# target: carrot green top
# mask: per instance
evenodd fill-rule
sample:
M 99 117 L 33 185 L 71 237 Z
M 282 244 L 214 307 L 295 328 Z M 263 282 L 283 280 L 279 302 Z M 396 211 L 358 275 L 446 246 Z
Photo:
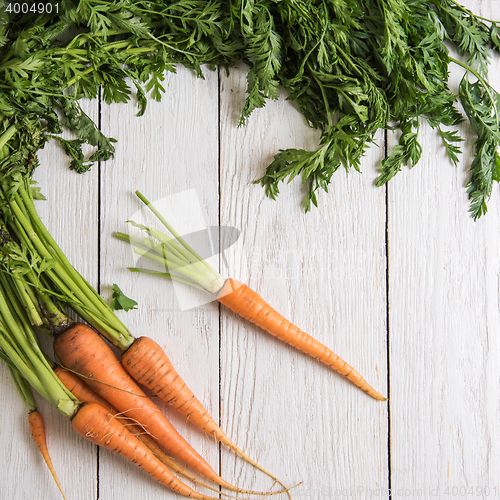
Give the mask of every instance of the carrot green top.
M 37 409 L 30 387 L 31 386 L 43 397 L 58 409 L 65 417 L 70 418 L 76 413 L 80 403 L 64 386 L 59 380 L 41 349 L 31 326 L 29 317 L 22 304 L 20 296 L 15 284 L 16 278 L 3 272 L 0 275 L 0 359 L 7 363 L 20 394 L 30 409 Z
M 196 253 L 159 212 L 140 192 L 136 191 L 137 196 L 158 219 L 171 235 L 158 230 L 129 220 L 128 222 L 146 232 L 150 237 L 140 238 L 120 232 L 116 233 L 117 238 L 135 245 L 133 251 L 165 266 L 166 272 L 140 268 L 128 268 L 134 272 L 140 272 L 161 275 L 170 279 L 182 282 L 199 289 L 215 294 L 224 286 L 225 279 L 197 253 Z
M 31 185 L 30 180 L 15 174 L 3 179 L 0 185 L 0 215 L 3 225 L 0 229 L 0 255 L 2 256 L 1 271 L 16 275 L 16 287 L 19 291 L 21 303 L 30 316 L 32 324 L 40 326 L 44 324 L 55 335 L 59 329 L 63 329 L 67 317 L 55 304 L 55 300 L 74 310 L 78 315 L 94 327 L 112 343 L 119 348 L 125 350 L 132 344 L 135 339 L 111 308 L 71 264 L 44 225 L 37 213 L 34 202 L 35 197 L 40 197 L 37 191 Z M 42 303 L 44 311 L 40 311 Z M 44 314 L 47 310 L 52 314 Z

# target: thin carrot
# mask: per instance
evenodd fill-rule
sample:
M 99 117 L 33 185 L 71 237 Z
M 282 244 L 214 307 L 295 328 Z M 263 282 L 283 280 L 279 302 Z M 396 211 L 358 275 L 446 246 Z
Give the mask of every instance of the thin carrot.
M 86 383 L 98 394 L 105 399 L 119 411 L 122 415 L 135 421 L 162 446 L 168 451 L 207 478 L 224 487 L 233 491 L 253 493 L 236 487 L 221 478 L 201 456 L 181 437 L 166 417 L 127 373 L 114 353 L 96 331 L 81 323 L 75 323 L 72 327 L 57 337 L 54 342 L 54 351 L 63 366 L 86 377 Z
M 66 497 L 59 481 L 54 467 L 51 460 L 46 441 L 46 435 L 44 421 L 41 413 L 37 410 L 33 410 L 28 414 L 29 426 L 35 442 L 36 443 L 47 466 L 54 480 L 64 499 L 66 500 Z
M 360 374 L 351 366 L 327 347 L 300 329 L 274 310 L 260 295 L 244 284 L 232 279 L 227 279 L 223 287 L 217 295 L 217 300 L 237 314 L 255 324 L 274 336 L 329 366 L 350 380 L 358 387 L 366 392 L 375 399 L 382 401 L 387 400 L 379 392 L 372 388 Z
M 37 409 L 37 405 L 31 387 L 24 376 L 18 370 L 16 365 L 8 355 L 0 348 L 0 359 L 6 363 L 13 380 L 14 384 L 17 389 L 20 396 L 28 408 L 28 418 L 29 426 L 36 444 L 54 480 L 64 499 L 66 499 L 64 492 L 59 481 L 51 460 L 47 445 L 45 427 L 43 418 L 41 414 Z M 2 328 L 0 327 L 0 336 L 3 336 Z M 0 306 L 0 325 L 2 316 Z

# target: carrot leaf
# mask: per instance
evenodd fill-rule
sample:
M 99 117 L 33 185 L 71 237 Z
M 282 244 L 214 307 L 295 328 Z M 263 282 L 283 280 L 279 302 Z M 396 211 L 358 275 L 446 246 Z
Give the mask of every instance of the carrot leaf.
M 136 308 L 138 303 L 132 299 L 126 296 L 119 287 L 114 283 L 112 289 L 113 291 L 112 296 L 113 300 L 112 300 L 110 305 L 112 309 L 117 310 L 121 310 L 128 311 Z

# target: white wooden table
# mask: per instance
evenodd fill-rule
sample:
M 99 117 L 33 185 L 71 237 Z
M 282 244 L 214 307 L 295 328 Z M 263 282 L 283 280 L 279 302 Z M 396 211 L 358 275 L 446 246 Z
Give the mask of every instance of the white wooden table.
M 41 165 L 35 176 L 49 201 L 37 203 L 41 216 L 77 269 L 108 299 L 113 282 L 140 304 L 137 310 L 119 314 L 135 336 L 149 335 L 165 348 L 182 377 L 236 443 L 290 485 L 303 483 L 293 491 L 297 500 L 390 498 L 500 498 L 500 192 L 496 185 L 486 215 L 475 223 L 468 215 L 469 204 L 464 186 L 474 138 L 465 124 L 460 131 L 467 139 L 458 169 L 449 163 L 435 133 L 426 126 L 422 129 L 423 160 L 412 170 L 405 169 L 385 188 L 374 187 L 378 165 L 387 142 L 383 134 L 364 159 L 361 174 L 336 172 L 329 194 L 319 195 L 319 208 L 305 215 L 300 202 L 303 194 L 299 179 L 283 187 L 277 202 L 265 197 L 263 188 L 253 184 L 280 147 L 315 148 L 318 136 L 284 97 L 255 112 L 244 129 L 237 126 L 246 84 L 243 66 L 229 74 L 206 71 L 204 81 L 181 67 L 165 79 L 166 94 L 161 103 L 150 102 L 145 116 L 137 119 L 135 104 L 109 106 L 99 101 L 83 103 L 86 111 L 100 122 L 105 133 L 118 139 L 115 158 L 81 176 L 68 170 L 66 157 L 54 142 L 40 154 Z M 113 237 L 116 230 L 128 231 L 125 221 L 142 207 L 134 190 L 138 189 L 153 201 L 179 196 L 181 212 L 194 217 L 193 199 L 202 212 L 201 227 L 229 226 L 242 231 L 236 243 L 226 250 L 220 271 L 248 283 L 275 307 L 354 366 L 376 389 L 390 397 L 388 404 L 375 401 L 340 376 L 212 302 L 182 310 L 176 290 L 167 279 L 128 272 L 135 259 L 129 246 Z M 83 441 L 58 413 L 38 398 L 46 423 L 50 453 L 69 500 L 157 500 L 176 496 L 123 459 Z M 4 366 L 0 366 L 0 448 L 4 457 L 0 500 L 55 500 L 60 496 L 29 434 L 26 412 Z M 163 404 L 159 404 L 177 428 L 225 478 L 246 488 L 267 489 L 271 482 Z M 493 0 L 467 0 L 467 5 L 482 16 L 500 18 L 500 5 Z M 490 80 L 498 85 L 500 57 L 493 57 Z

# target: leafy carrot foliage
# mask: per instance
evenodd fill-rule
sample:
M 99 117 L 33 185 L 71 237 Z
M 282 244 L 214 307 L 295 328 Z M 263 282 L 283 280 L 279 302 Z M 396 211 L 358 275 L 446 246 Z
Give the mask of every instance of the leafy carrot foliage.
M 146 111 L 148 97 L 159 101 L 165 92 L 164 75 L 182 64 L 203 78 L 203 71 L 231 67 L 241 60 L 248 65 L 246 99 L 239 124 L 244 125 L 255 110 L 284 91 L 310 125 L 322 133 L 317 151 L 290 149 L 278 152 L 259 181 L 269 196 L 278 197 L 280 184 L 299 177 L 307 187 L 304 203 L 306 211 L 318 203 L 317 191 L 327 189 L 337 169 L 359 169 L 361 160 L 379 130 L 400 130 L 400 140 L 381 163 L 377 185 L 385 184 L 406 165 L 413 166 L 420 161 L 419 129 L 425 124 L 436 129 L 453 164 L 459 162 L 461 141 L 457 127 L 466 117 L 477 135 L 468 186 L 472 217 L 477 218 L 487 210 L 486 203 L 499 176 L 497 167 L 499 127 L 497 95 L 486 79 L 492 52 L 500 50 L 499 24 L 479 17 L 453 0 L 182 0 L 165 2 L 158 0 L 61 0 L 59 11 L 41 15 L 8 13 L 10 3 L 3 0 L 4 9 L 0 14 L 0 130 L 0 152 L 6 147 L 0 161 L 0 171 L 32 173 L 34 154 L 50 139 L 57 136 L 71 160 L 70 167 L 84 173 L 94 162 L 108 159 L 114 154 L 114 140 L 105 136 L 77 104 L 80 98 L 102 96 L 105 102 L 129 102 L 135 93 L 139 116 Z M 449 90 L 448 77 L 450 64 L 459 64 L 465 72 L 457 95 Z M 72 140 L 59 138 L 64 127 L 75 132 Z M 92 145 L 92 153 L 85 158 L 83 146 Z M 458 53 L 457 59 L 450 55 L 450 46 Z M 6 134 L 14 126 L 15 135 Z

